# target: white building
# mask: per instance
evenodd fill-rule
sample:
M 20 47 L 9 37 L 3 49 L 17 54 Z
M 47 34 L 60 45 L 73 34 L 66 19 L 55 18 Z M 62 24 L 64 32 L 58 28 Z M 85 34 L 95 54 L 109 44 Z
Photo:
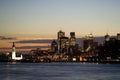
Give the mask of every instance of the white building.
M 13 41 L 12 52 L 12 60 L 16 60 L 14 61 L 18 60 L 22 60 L 23 58 L 22 53 L 18 58 L 17 55 L 14 42 Z

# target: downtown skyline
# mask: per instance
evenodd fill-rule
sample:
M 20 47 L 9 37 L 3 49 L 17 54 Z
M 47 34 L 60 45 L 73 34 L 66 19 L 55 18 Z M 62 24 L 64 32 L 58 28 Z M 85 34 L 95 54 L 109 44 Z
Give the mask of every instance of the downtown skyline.
M 17 38 L 17 42 L 18 41 L 21 40 L 27 40 L 46 39 L 55 39 L 58 31 L 61 30 L 65 31 L 67 36 L 69 36 L 69 32 L 73 32 L 72 31 L 76 33 L 76 37 L 83 37 L 88 34 L 91 33 L 95 36 L 103 36 L 107 33 L 110 35 L 117 35 L 115 34 L 119 33 L 120 27 L 120 15 L 119 17 L 120 11 L 120 1 L 118 0 L 99 0 L 101 1 L 95 0 L 34 0 L 17 0 L 19 1 L 13 0 L 0 0 L 0 36 L 10 37 Z M 6 47 L 8 46 L 7 42 L 8 44 L 9 42 L 9 48 L 11 44 L 10 42 L 16 41 L 16 40 L 0 40 L 0 48 L 2 47 Z

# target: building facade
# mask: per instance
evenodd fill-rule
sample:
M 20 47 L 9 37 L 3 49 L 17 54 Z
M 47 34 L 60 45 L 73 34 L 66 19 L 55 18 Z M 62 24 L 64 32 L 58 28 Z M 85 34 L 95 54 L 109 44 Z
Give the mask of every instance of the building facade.
M 12 52 L 12 59 L 13 61 L 22 60 L 23 58 L 22 54 L 20 54 L 16 53 L 16 49 L 15 44 L 13 41 Z

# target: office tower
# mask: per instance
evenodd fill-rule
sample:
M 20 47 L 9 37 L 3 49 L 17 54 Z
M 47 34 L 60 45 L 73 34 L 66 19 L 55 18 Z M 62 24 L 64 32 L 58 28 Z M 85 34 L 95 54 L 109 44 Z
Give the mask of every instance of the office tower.
M 107 41 L 107 43 L 110 39 L 110 37 L 107 33 L 105 36 L 105 41 Z
M 64 33 L 61 29 L 57 34 L 58 38 L 57 40 L 58 44 L 58 53 L 61 53 L 62 49 L 62 44 L 61 40 L 64 36 L 65 38 L 65 31 Z
M 64 33 L 61 29 L 58 33 L 58 39 L 62 38 L 60 37 L 65 37 L 65 31 Z
M 51 44 L 51 50 L 56 53 L 58 50 L 58 46 L 56 41 L 54 39 Z
M 60 41 L 61 45 L 61 47 L 60 52 L 65 53 L 67 52 L 66 47 L 67 47 L 69 42 L 69 38 L 67 37 L 61 37 Z
M 70 32 L 70 36 L 72 37 L 75 37 L 75 32 Z
M 93 35 L 92 34 L 88 34 L 85 38 L 83 42 L 84 51 L 88 52 L 89 51 L 91 50 L 94 44 L 93 37 Z
M 57 38 L 58 46 L 58 53 L 66 53 L 67 49 L 66 51 L 66 47 L 68 47 L 69 43 L 68 45 L 69 41 L 69 38 L 67 37 L 65 37 L 65 32 L 64 32 L 60 30 L 58 33 L 58 40 Z
M 69 54 L 75 54 L 76 49 L 77 51 L 76 46 L 76 41 L 75 32 L 70 32 L 70 33 L 69 46 Z
M 75 46 L 76 44 L 75 32 L 70 32 L 70 46 Z
M 117 36 L 117 40 L 120 40 L 120 33 L 118 33 Z

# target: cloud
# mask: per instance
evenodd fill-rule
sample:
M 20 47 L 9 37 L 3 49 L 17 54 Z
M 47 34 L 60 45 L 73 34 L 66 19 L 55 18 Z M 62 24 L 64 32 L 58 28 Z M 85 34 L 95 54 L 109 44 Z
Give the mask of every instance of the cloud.
M 48 46 L 20 46 L 22 47 L 17 47 L 17 49 L 25 49 L 38 48 L 48 48 Z
M 19 46 L 21 47 L 16 47 L 16 49 L 27 49 L 40 48 L 49 48 L 49 46 Z M 0 48 L 1 49 L 12 49 L 10 48 Z
M 12 37 L 10 37 L 0 36 L 0 40 L 16 40 L 16 38 Z
M 16 43 L 50 43 L 54 40 L 49 39 L 45 39 L 43 40 L 26 40 L 16 41 Z
M 26 40 L 16 41 L 16 43 L 51 43 L 53 40 L 54 39 L 43 39 L 41 40 Z M 104 37 L 94 37 L 94 40 L 98 42 L 100 44 L 104 41 Z M 76 42 L 81 45 L 83 45 L 83 42 L 84 38 L 76 38 Z M 56 40 L 55 38 L 54 41 L 55 40 Z

